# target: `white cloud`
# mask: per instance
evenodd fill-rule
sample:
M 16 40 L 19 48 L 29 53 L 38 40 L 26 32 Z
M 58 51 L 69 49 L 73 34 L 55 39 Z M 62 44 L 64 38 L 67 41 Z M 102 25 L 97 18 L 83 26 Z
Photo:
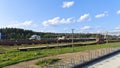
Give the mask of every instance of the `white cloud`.
M 106 11 L 103 13 L 95 15 L 95 18 L 101 18 L 107 16 L 108 16 L 108 11 Z
M 69 29 L 67 28 L 62 29 L 65 31 L 66 31 Z
M 31 20 L 27 20 L 23 22 L 19 22 L 17 21 L 4 26 L 4 27 L 13 28 L 17 28 L 30 29 L 37 28 L 39 26 L 36 24 L 32 23 L 32 21 Z
M 23 21 L 25 22 L 21 23 L 21 25 L 26 26 L 30 26 L 32 23 L 32 21 Z
M 57 17 L 43 21 L 42 24 L 44 26 L 53 26 L 63 24 L 68 24 L 78 22 L 90 21 L 91 19 L 89 14 L 85 14 L 79 17 L 81 18 L 78 19 L 74 19 L 74 17 L 64 18 Z
M 120 10 L 119 10 L 115 13 L 120 14 Z
M 101 18 L 105 16 L 105 14 L 99 14 L 94 17 L 96 18 Z
M 96 26 L 96 28 L 102 28 L 102 26 Z
M 80 17 L 77 21 L 78 22 L 90 21 L 91 19 L 89 14 L 85 14 L 81 16 Z
M 14 27 L 18 28 L 27 27 L 32 25 L 32 21 L 25 21 L 21 23 L 20 22 L 16 22 L 8 25 L 5 27 Z
M 120 30 L 114 30 L 112 31 L 111 32 L 111 33 L 116 34 L 118 34 L 120 31 Z
M 52 19 L 50 19 L 48 20 L 43 22 L 42 24 L 45 26 L 51 25 L 55 25 L 59 23 L 60 17 L 56 17 Z
M 71 23 L 73 18 L 72 17 L 65 19 L 66 18 L 55 17 L 55 18 L 44 21 L 41 23 L 45 26 L 54 25 L 62 24 L 66 24 Z
M 71 20 L 74 18 L 70 18 L 64 19 L 64 18 L 60 20 L 60 23 L 67 24 L 67 23 L 71 23 Z
M 79 29 L 82 30 L 88 30 L 92 28 L 89 26 L 85 26 Z
M 115 26 L 115 30 L 120 30 L 120 25 L 116 27 Z
M 45 32 L 45 31 L 41 29 L 40 32 Z
M 64 8 L 68 8 L 74 5 L 74 1 L 70 1 L 72 2 L 63 2 L 62 8 L 63 7 Z

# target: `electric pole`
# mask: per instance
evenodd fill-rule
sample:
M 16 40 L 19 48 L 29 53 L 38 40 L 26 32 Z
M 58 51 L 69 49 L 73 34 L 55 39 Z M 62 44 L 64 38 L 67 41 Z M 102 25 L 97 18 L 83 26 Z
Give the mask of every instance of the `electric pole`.
M 73 39 L 75 38 L 73 37 L 74 35 L 74 29 L 72 29 L 72 50 L 74 53 L 74 43 L 73 45 L 74 41 Z

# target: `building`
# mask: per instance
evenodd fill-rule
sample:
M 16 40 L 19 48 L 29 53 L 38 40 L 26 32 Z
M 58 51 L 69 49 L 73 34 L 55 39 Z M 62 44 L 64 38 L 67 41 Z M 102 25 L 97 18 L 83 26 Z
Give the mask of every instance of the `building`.
M 67 38 L 64 36 L 60 37 L 58 37 L 58 40 L 65 40 Z
M 38 35 L 33 35 L 28 39 L 33 40 L 41 40 L 41 37 Z
M 0 33 L 0 41 L 1 39 L 1 31 Z

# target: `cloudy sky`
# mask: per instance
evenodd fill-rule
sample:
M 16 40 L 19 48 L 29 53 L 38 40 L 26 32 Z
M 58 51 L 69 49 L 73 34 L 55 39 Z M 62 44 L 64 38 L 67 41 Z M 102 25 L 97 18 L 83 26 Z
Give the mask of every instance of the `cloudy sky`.
M 13 27 L 18 28 L 29 29 L 29 30 L 45 32 L 71 32 L 71 29 L 75 29 L 74 31 L 79 33 L 80 32 L 94 32 L 107 31 L 116 30 L 120 30 L 120 0 L 0 0 L 0 28 L 10 27 L 11 28 Z

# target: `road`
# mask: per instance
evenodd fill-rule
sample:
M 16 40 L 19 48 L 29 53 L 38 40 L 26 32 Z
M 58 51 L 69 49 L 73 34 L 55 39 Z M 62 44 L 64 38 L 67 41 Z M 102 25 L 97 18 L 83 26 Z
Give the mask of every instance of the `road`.
M 86 66 L 85 68 L 120 68 L 120 53 L 116 55 L 104 60 L 94 64 L 90 66 Z

